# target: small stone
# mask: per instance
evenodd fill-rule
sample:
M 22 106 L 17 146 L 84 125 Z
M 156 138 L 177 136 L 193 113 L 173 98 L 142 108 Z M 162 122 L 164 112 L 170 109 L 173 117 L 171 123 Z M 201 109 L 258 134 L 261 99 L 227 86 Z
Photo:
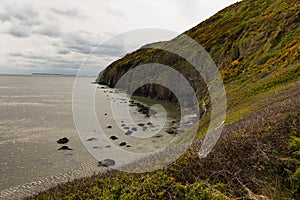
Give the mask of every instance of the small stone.
M 122 142 L 118 145 L 121 146 L 126 146 L 126 142 Z
M 126 147 L 131 147 L 131 145 L 126 145 Z
M 132 131 L 128 130 L 125 134 L 128 135 L 132 134 Z
M 63 138 L 62 138 L 58 140 L 57 141 L 58 144 L 65 144 L 69 142 L 69 139 L 65 137 Z
M 110 129 L 113 127 L 110 125 L 108 126 L 106 127 Z
M 145 126 L 143 123 L 139 123 L 138 126 L 142 126 L 141 127 Z
M 166 132 L 169 134 L 174 135 L 172 134 L 176 134 L 176 131 L 172 130 L 167 130 Z
M 85 141 L 97 141 L 97 138 L 89 138 Z
M 113 140 L 117 140 L 119 138 L 115 136 L 111 136 L 110 139 Z
M 130 129 L 133 131 L 137 131 L 137 129 L 138 128 L 134 127 Z
M 105 167 L 114 166 L 115 165 L 115 161 L 111 159 L 105 159 L 101 161 L 98 161 L 98 166 L 101 167 Z
M 67 146 L 63 146 L 57 150 L 74 150 L 72 149 Z

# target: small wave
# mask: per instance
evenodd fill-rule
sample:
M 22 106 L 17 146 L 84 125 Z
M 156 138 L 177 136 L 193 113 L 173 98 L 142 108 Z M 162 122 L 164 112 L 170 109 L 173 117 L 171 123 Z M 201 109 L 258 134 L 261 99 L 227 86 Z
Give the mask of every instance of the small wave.
M 68 182 L 76 179 L 85 177 L 90 176 L 97 173 L 103 173 L 106 169 L 97 166 L 96 163 L 82 163 L 80 169 L 76 170 L 72 170 L 59 173 L 53 176 L 43 178 L 43 179 L 37 181 L 33 181 L 25 184 L 12 187 L 4 190 L 0 192 L 0 200 L 12 200 L 23 199 L 26 197 L 31 196 L 38 193 L 39 192 L 46 190 L 59 184 Z

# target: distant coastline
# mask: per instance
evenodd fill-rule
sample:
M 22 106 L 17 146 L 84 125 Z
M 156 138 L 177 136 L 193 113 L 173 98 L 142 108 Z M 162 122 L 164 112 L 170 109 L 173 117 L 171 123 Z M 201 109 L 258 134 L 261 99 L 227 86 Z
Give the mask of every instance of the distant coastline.
M 75 75 L 70 74 L 66 74 L 52 73 L 32 73 L 32 75 L 35 75 L 42 76 L 40 75 L 45 76 L 77 76 Z

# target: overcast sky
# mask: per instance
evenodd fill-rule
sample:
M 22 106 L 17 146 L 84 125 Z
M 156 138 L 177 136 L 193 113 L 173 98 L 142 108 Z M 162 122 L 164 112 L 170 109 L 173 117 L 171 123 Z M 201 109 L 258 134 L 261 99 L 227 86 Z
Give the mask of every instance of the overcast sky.
M 98 44 L 110 38 L 122 33 L 142 28 L 153 28 L 166 29 L 181 33 L 196 25 L 214 14 L 220 10 L 238 1 L 236 0 L 119 0 L 51 0 L 47 1 L 35 0 L 20 0 L 16 1 L 8 0 L 0 0 L 0 74 L 30 74 L 33 72 L 56 73 L 76 74 L 80 65 L 87 57 L 92 49 Z M 114 44 L 101 49 L 91 58 L 87 62 L 93 69 L 91 73 L 97 73 L 118 57 L 127 53 L 128 49 L 121 46 L 124 44 Z M 158 40 L 163 40 L 170 39 L 163 34 Z M 152 42 L 151 39 L 146 42 Z

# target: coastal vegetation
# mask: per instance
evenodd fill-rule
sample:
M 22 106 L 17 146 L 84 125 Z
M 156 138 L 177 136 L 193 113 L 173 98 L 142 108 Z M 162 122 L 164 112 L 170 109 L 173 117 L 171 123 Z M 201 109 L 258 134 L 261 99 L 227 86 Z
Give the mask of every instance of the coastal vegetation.
M 219 12 L 210 18 L 184 33 L 194 39 L 206 49 L 215 61 L 225 83 L 227 99 L 227 117 L 221 137 L 214 149 L 207 157 L 199 159 L 198 152 L 210 120 L 210 114 L 205 115 L 199 122 L 200 127 L 199 132 L 192 145 L 185 154 L 168 167 L 152 172 L 140 174 L 133 174 L 111 170 L 104 173 L 62 184 L 27 199 L 300 199 L 300 64 L 299 60 L 300 42 L 300 3 L 296 0 L 246 0 L 234 4 Z M 173 54 L 150 48 L 142 48 L 112 63 L 98 78 L 98 83 L 114 87 L 118 79 L 129 70 L 143 63 L 158 62 L 172 67 L 180 72 L 192 81 L 200 103 L 204 100 L 209 103 L 209 95 L 202 79 L 186 61 Z M 154 85 L 149 93 L 150 84 L 140 89 L 136 95 L 147 96 L 160 100 L 173 101 L 173 93 L 168 93 L 161 87 Z M 165 45 L 173 45 L 170 40 Z

